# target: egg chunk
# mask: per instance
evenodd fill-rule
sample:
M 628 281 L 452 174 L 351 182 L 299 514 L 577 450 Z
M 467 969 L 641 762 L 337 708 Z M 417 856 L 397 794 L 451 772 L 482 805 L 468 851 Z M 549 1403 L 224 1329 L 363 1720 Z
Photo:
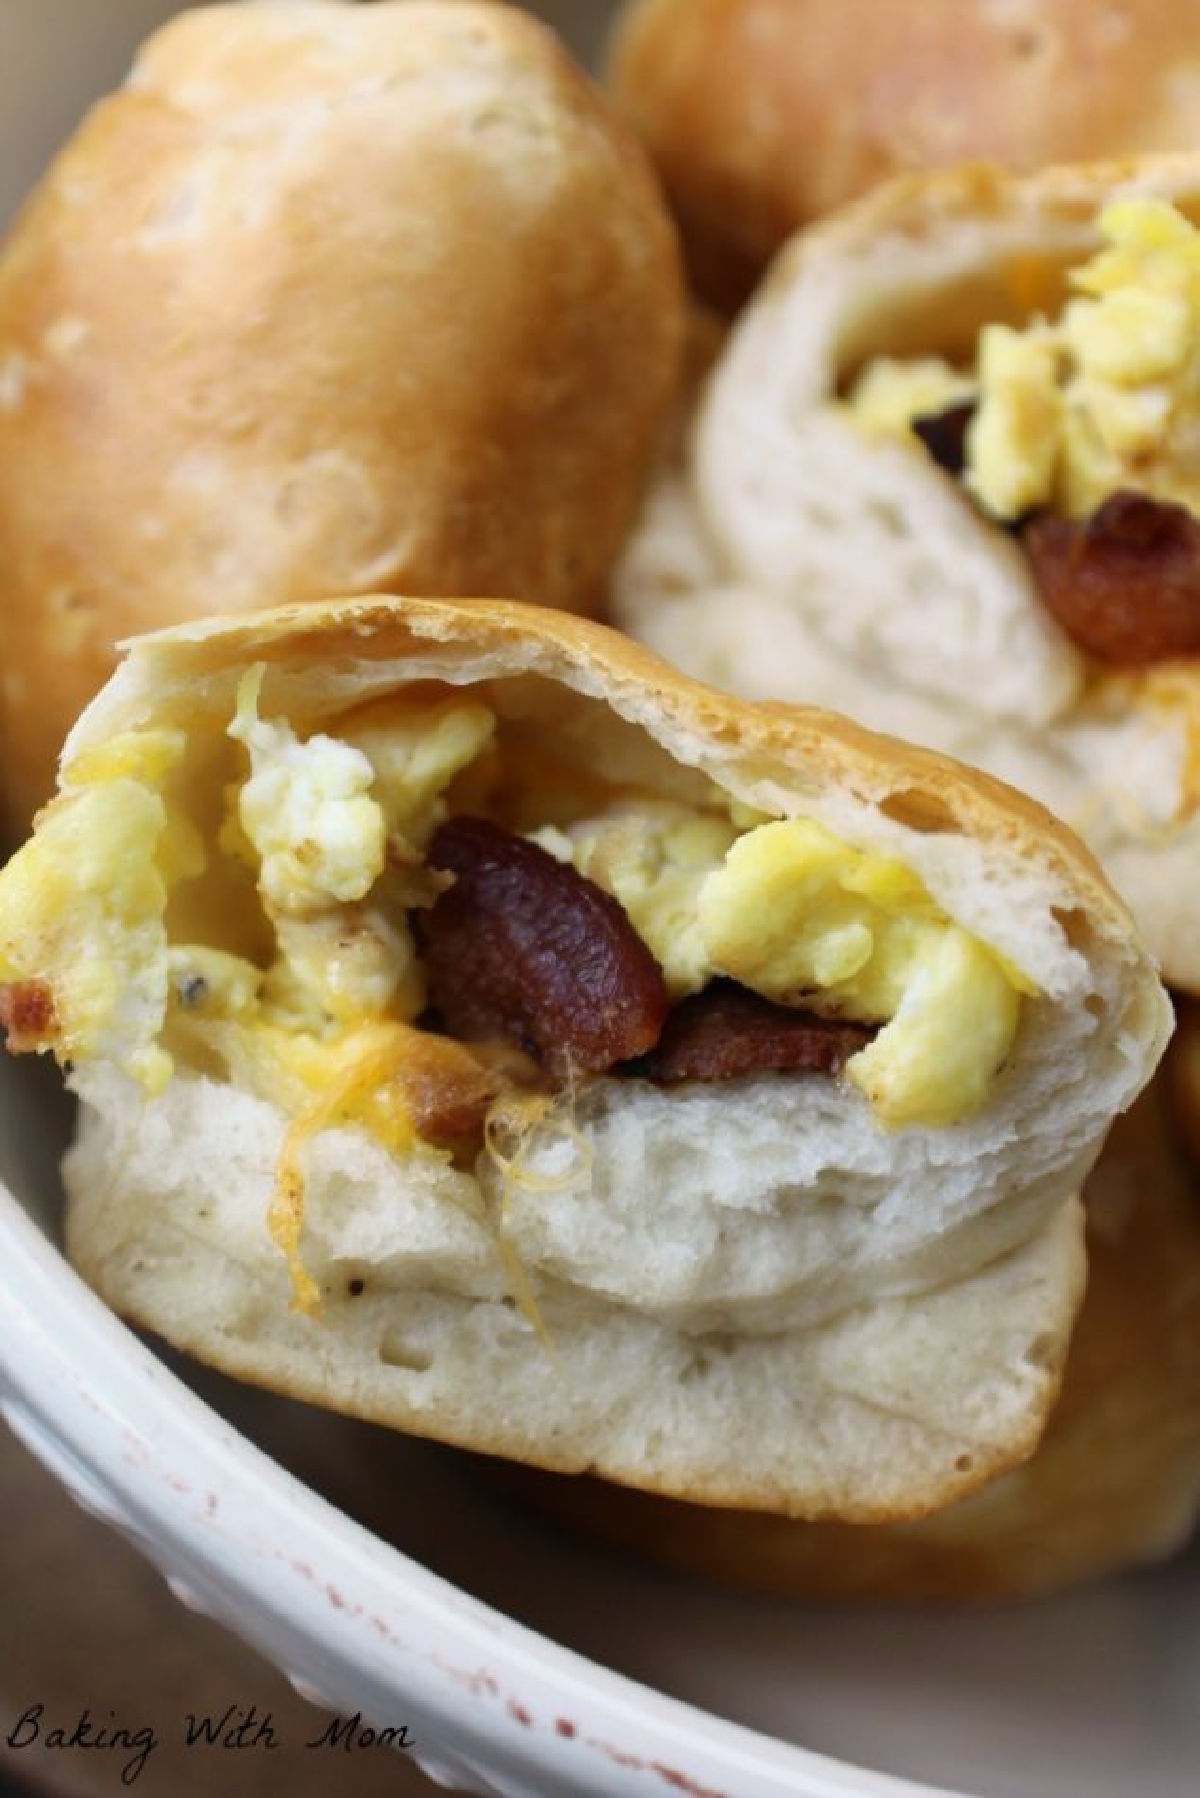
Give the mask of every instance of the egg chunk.
M 40 813 L 35 834 L 6 866 L 0 886 L 0 980 L 42 981 L 53 993 L 53 1034 L 46 1042 L 61 1059 L 106 1058 L 123 1065 L 151 1091 L 160 1091 L 170 1078 L 173 1062 L 157 1041 L 166 1014 L 168 949 L 165 916 L 170 879 L 195 863 L 189 854 L 169 853 L 168 809 L 161 789 L 184 752 L 181 732 L 127 732 L 99 751 L 77 760 L 64 772 L 64 792 Z M 190 833 L 180 830 L 177 840 L 191 844 Z
M 849 401 L 850 417 L 869 436 L 883 438 L 909 435 L 914 420 L 939 413 L 976 397 L 977 389 L 975 381 L 938 357 L 903 359 L 882 356 L 869 363 L 856 382 Z
M 257 1009 L 264 977 L 262 971 L 243 957 L 207 946 L 190 944 L 170 947 L 167 954 L 168 974 L 172 998 L 184 1012 L 201 1017 L 215 1015 L 235 1018 L 253 1015 Z
M 1021 997 L 1010 973 L 985 946 L 942 913 L 916 876 L 894 859 L 851 848 L 813 821 L 792 819 L 765 824 L 742 836 L 700 890 L 698 921 L 711 966 L 774 1001 L 884 1027 L 874 1041 L 846 1063 L 845 1076 L 866 1094 L 879 1121 L 893 1127 L 952 1124 L 978 1108 L 1015 1039 Z
M 1013 519 L 1048 500 L 1053 494 L 1062 441 L 1063 397 L 1058 388 L 1058 345 L 1050 328 L 1038 325 L 1022 333 L 1003 325 L 992 325 L 981 334 L 979 353 L 979 408 L 967 432 L 965 483 L 982 507 L 996 518 Z
M 495 726 L 489 709 L 470 700 L 411 695 L 365 707 L 341 722 L 337 737 L 319 732 L 301 741 L 286 720 L 259 717 L 258 702 L 264 670 L 259 666 L 243 677 L 229 734 L 247 747 L 251 774 L 238 790 L 226 843 L 257 861 L 259 893 L 276 933 L 277 957 L 262 987 L 268 1019 L 316 1033 L 387 1015 L 412 1020 L 424 1005 L 424 985 L 406 911 L 433 902 L 440 884 L 421 864 L 424 845 L 445 814 L 444 789 L 483 751 Z M 372 893 L 378 903 L 361 904 Z
M 1200 395 L 1200 233 L 1173 205 L 1158 199 L 1132 196 L 1112 202 L 1097 220 L 1105 247 L 1069 275 L 1073 295 L 1055 322 L 1037 318 L 1020 330 L 998 324 L 984 327 L 970 377 L 935 358 L 900 363 L 880 357 L 865 368 L 848 400 L 849 413 L 866 429 L 907 436 L 914 421 L 967 397 L 977 402 L 966 436 L 964 482 L 983 511 L 1007 523 L 1036 507 L 1050 507 L 1070 517 L 1087 517 L 1118 489 L 1129 487 L 1200 514 L 1200 470 L 1194 453 Z
M 978 1109 L 1015 1039 L 1020 1007 L 1020 983 L 992 952 L 942 913 L 920 880 L 896 859 L 853 849 L 814 821 L 795 819 L 757 824 L 741 833 L 731 819 L 666 801 L 631 800 L 566 828 L 536 832 L 537 840 L 617 898 L 662 967 L 673 1000 L 701 990 L 716 977 L 728 977 L 776 1003 L 885 1027 L 870 1045 L 846 1062 L 846 1076 L 868 1096 L 877 1117 L 890 1126 L 950 1124 Z
M 495 734 L 495 716 L 487 706 L 461 697 L 431 699 L 418 693 L 365 706 L 341 724 L 340 737 L 368 760 L 374 777 L 373 793 L 383 813 L 388 845 L 394 859 L 416 867 L 434 830 L 448 814 L 443 793 L 456 776 L 481 756 Z
M 995 957 L 979 941 L 952 924 L 926 938 L 919 953 L 912 955 L 900 1004 L 890 1023 L 846 1065 L 847 1077 L 866 1095 L 876 1116 L 892 1127 L 915 1125 L 947 1127 L 974 1113 L 985 1102 L 997 1072 L 1012 1049 L 1019 1019 L 1019 993 Z
M 263 1009 L 272 1022 L 317 1035 L 334 1028 L 388 1015 L 412 1018 L 421 1009 L 425 997 L 412 934 L 399 913 L 396 923 L 380 908 L 357 905 L 331 909 L 301 918 L 283 915 L 276 920 L 276 957 L 262 984 Z
M 364 753 L 323 733 L 301 742 L 285 721 L 261 719 L 256 707 L 265 669 L 260 665 L 248 671 L 239 688 L 237 711 L 228 733 L 248 748 L 252 772 L 240 789 L 237 802 L 238 822 L 260 861 L 259 887 L 269 911 L 295 916 L 363 898 L 383 870 L 387 833 L 382 808 L 370 794 L 375 772 Z

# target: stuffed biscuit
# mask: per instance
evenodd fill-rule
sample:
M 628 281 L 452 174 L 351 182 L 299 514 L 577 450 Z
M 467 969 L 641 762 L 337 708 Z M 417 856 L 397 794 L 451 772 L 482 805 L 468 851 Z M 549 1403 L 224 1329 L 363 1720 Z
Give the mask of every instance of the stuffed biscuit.
M 1194 905 L 1200 842 L 1200 158 L 1183 156 L 1052 171 L 1024 181 L 982 168 L 899 181 L 791 244 L 725 348 L 701 403 L 684 467 L 665 478 L 622 569 L 616 604 L 621 621 L 683 666 L 749 695 L 819 701 L 973 762 L 1031 791 L 1085 836 L 1133 907 L 1170 980 L 1200 986 L 1200 917 Z
M 1084 1272 L 1078 1191 L 1111 1121 L 1148 1079 L 1169 1027 L 1167 1002 L 1126 912 L 1077 843 L 1038 808 L 980 777 L 819 712 L 751 706 L 695 685 L 601 627 L 509 603 L 362 599 L 195 625 L 139 640 L 70 737 L 56 799 L 0 878 L 0 975 L 11 1048 L 54 1050 L 84 1103 L 67 1169 L 70 1253 L 113 1305 L 219 1368 L 346 1411 L 552 1468 L 596 1471 L 649 1489 L 807 1516 L 911 1517 L 950 1501 L 1031 1452 L 1055 1397 Z

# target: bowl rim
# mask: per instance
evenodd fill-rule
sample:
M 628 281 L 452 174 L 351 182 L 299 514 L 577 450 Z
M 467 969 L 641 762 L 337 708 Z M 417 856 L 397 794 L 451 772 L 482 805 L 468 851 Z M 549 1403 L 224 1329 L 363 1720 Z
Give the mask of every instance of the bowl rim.
M 432 1774 L 490 1778 L 495 1755 L 507 1769 L 571 1782 L 572 1791 L 620 1794 L 680 1790 L 699 1798 L 917 1798 L 917 1794 L 956 1794 L 825 1756 L 728 1720 L 608 1668 L 491 1607 L 347 1517 L 271 1459 L 188 1387 L 91 1291 L 7 1187 L 0 1185 L 0 1409 L 14 1430 L 84 1506 L 124 1532 L 168 1577 L 178 1597 L 211 1614 L 264 1652 L 303 1692 L 347 1716 L 360 1709 L 369 1722 L 409 1720 L 422 1738 L 412 1756 Z

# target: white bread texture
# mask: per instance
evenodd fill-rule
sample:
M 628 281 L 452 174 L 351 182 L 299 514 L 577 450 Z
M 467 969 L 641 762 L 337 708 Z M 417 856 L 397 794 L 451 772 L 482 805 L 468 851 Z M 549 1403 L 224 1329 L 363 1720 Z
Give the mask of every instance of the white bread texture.
M 866 1528 L 837 1521 L 813 1524 L 731 1509 L 684 1505 L 586 1480 L 553 1479 L 522 1473 L 515 1484 L 522 1501 L 677 1571 L 745 1588 L 825 1601 L 963 1606 L 1034 1599 L 1130 1566 L 1159 1561 L 1185 1546 L 1200 1509 L 1200 1203 L 1172 1127 L 1165 1077 L 1159 1076 L 1131 1112 L 1117 1122 L 1084 1191 L 1089 1284 L 1068 1357 L 1062 1393 L 1038 1450 L 1029 1460 L 964 1500 L 922 1520 Z
M 200 1069 L 181 1070 L 154 1100 L 113 1067 L 79 1061 L 71 1077 L 86 1105 L 79 1141 L 67 1160 L 70 1253 L 116 1308 L 226 1371 L 359 1415 L 548 1467 L 599 1473 L 655 1491 L 801 1516 L 871 1519 L 925 1515 L 1032 1453 L 1057 1393 L 1084 1275 L 1078 1191 L 1112 1121 L 1148 1080 L 1169 1030 L 1169 1008 L 1129 917 L 1085 851 L 1040 808 L 981 776 L 816 711 L 751 706 L 694 684 L 599 625 L 509 603 L 362 599 L 198 624 L 140 640 L 71 736 L 66 762 L 126 730 L 172 724 L 199 742 L 230 714 L 244 669 L 265 663 L 261 705 L 305 730 L 327 728 L 347 706 L 424 680 L 480 689 L 501 722 L 516 720 L 561 772 L 603 767 L 651 791 L 685 796 L 711 781 L 756 810 L 815 819 L 848 843 L 904 860 L 950 916 L 1004 955 L 1032 983 L 1012 1051 L 979 1110 L 950 1128 L 883 1129 L 860 1093 L 827 1075 L 767 1075 L 663 1090 L 636 1079 L 585 1082 L 525 1147 L 525 1179 L 512 1183 L 485 1154 L 465 1168 L 424 1147 L 396 1156 L 355 1128 L 325 1129 L 307 1145 L 302 1256 L 323 1297 L 317 1318 L 290 1309 L 288 1269 L 265 1224 L 288 1120 L 276 1106 Z M 184 778 L 217 779 L 200 749 Z
M 1200 708 L 1200 668 L 1181 661 L 1144 673 L 1099 669 L 1069 639 L 1036 593 L 1024 552 L 918 447 L 867 436 L 838 401 L 851 377 L 876 354 L 968 355 L 981 325 L 1057 309 L 1066 271 L 1098 249 L 1097 212 L 1117 194 L 1159 195 L 1200 219 L 1200 158 L 1183 155 L 1052 171 L 1022 180 L 985 167 L 900 179 L 790 242 L 721 352 L 678 454 L 662 473 L 613 583 L 613 620 L 688 672 L 751 698 L 821 703 L 984 768 L 1032 793 L 1084 836 L 1128 901 L 1171 982 L 1200 989 L 1200 927 L 1192 897 L 1200 867 L 1194 744 Z

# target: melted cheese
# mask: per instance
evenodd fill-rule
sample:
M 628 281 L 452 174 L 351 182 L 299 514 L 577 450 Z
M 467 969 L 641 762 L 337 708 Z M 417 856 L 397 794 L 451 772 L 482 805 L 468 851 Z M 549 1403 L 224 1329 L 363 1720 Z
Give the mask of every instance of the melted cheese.
M 411 1033 L 402 1026 L 379 1023 L 354 1030 L 334 1043 L 318 1045 L 306 1037 L 260 1025 L 248 1038 L 242 1053 L 259 1062 L 261 1078 L 269 1092 L 277 1092 L 282 1077 L 304 1087 L 306 1098 L 293 1112 L 276 1167 L 268 1224 L 272 1237 L 287 1259 L 293 1283 L 293 1307 L 313 1315 L 319 1308 L 319 1290 L 304 1265 L 300 1250 L 304 1208 L 303 1150 L 312 1137 L 326 1129 L 353 1124 L 366 1130 L 394 1154 L 412 1148 L 418 1140 L 405 1104 L 398 1074 L 412 1053 Z

